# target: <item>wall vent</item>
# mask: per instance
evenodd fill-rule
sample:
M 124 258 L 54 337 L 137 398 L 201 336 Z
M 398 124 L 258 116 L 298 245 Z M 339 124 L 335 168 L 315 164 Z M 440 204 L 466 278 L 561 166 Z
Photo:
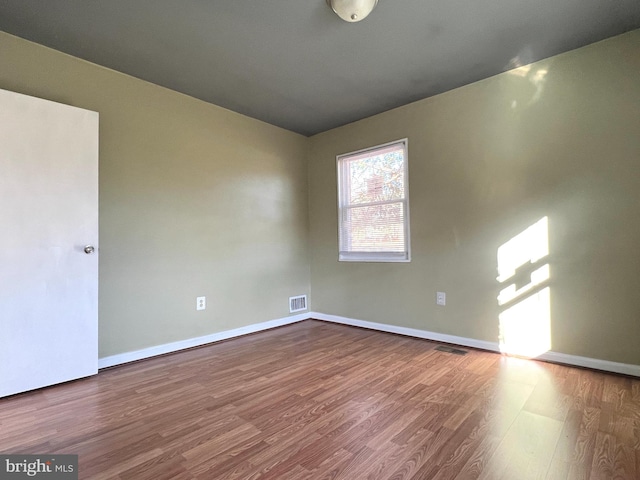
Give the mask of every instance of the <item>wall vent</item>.
M 301 296 L 289 297 L 289 303 L 290 313 L 293 313 L 307 310 L 307 295 L 299 295 Z
M 450 353 L 457 355 L 466 355 L 468 352 L 464 350 L 450 347 L 448 346 L 440 345 L 435 348 L 435 350 Z

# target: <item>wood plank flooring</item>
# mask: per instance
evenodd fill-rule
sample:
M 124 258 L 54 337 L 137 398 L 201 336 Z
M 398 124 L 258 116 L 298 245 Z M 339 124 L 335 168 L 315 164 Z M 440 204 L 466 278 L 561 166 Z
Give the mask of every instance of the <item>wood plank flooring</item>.
M 275 479 L 282 480 L 299 479 L 438 479 L 640 479 L 640 380 L 472 350 L 465 357 L 435 350 L 437 343 L 317 321 L 304 322 L 183 352 L 109 369 L 94 377 L 0 400 L 0 453 L 78 453 L 80 479 Z

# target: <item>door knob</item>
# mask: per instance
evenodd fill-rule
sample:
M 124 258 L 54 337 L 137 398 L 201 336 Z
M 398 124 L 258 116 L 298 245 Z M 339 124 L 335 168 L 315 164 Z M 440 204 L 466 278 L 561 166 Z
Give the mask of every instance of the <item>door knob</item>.
M 84 251 L 86 254 L 90 254 L 94 253 L 95 249 L 94 246 L 90 245 L 88 245 L 84 247 Z

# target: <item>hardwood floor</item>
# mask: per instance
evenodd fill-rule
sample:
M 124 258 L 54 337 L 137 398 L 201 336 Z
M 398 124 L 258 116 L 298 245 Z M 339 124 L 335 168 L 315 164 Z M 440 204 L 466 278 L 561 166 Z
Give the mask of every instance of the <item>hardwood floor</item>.
M 513 358 L 471 349 L 464 357 L 435 350 L 437 343 L 316 321 L 306 322 L 103 371 L 98 376 L 0 400 L 0 453 L 78 453 L 80 479 L 366 479 L 640 479 L 640 380 L 597 372 Z

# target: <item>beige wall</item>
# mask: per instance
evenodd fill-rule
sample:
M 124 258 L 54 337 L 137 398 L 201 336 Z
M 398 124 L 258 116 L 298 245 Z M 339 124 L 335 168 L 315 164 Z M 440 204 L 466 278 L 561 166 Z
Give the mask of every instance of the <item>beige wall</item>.
M 496 252 L 499 246 L 543 216 L 549 217 L 552 350 L 564 353 L 640 365 L 640 296 L 638 292 L 640 229 L 640 81 L 640 30 L 534 64 L 530 69 L 507 73 L 307 139 L 295 134 L 5 34 L 0 33 L 0 87 L 100 112 L 100 357 L 230 329 L 288 315 L 287 296 L 312 292 L 311 305 L 315 311 L 496 342 L 498 335 Z M 337 262 L 336 184 L 335 155 L 405 137 L 409 138 L 412 263 L 406 264 L 358 264 Z M 194 310 L 197 295 L 207 295 L 209 304 L 205 313 Z M 435 307 L 435 290 L 447 291 L 448 306 Z
M 640 365 L 640 296 L 639 289 L 640 265 L 640 30 L 621 36 L 430 98 L 312 137 L 309 164 L 309 176 L 312 306 L 315 311 L 489 341 L 498 342 L 497 268 L 496 251 L 503 243 L 542 217 L 549 216 L 551 316 L 551 349 L 556 352 Z M 337 262 L 336 155 L 405 137 L 409 138 L 409 157 L 412 263 L 406 264 L 358 264 Z M 446 291 L 448 304 L 445 308 L 435 306 L 435 291 Z
M 288 316 L 288 296 L 309 293 L 306 138 L 229 111 L 2 33 L 0 37 L 0 88 L 93 110 L 100 113 L 100 357 L 203 335 Z M 204 312 L 195 312 L 195 298 L 205 294 L 209 304 Z

